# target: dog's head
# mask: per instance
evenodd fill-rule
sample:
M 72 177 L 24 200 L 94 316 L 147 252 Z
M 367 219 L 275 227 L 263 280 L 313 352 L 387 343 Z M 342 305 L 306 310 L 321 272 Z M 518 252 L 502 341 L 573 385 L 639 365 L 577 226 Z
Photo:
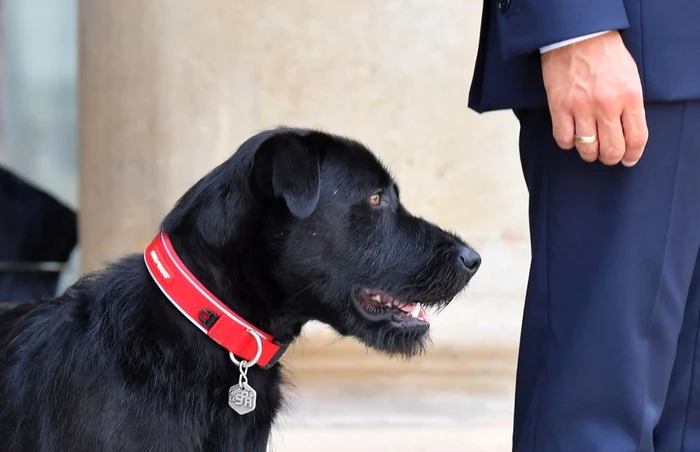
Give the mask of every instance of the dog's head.
M 409 213 L 401 203 L 398 186 L 384 167 L 366 147 L 352 140 L 316 131 L 293 129 L 276 129 L 261 133 L 246 141 L 234 155 L 188 191 L 164 223 L 164 228 L 174 235 L 186 233 L 197 237 L 188 247 L 199 246 L 207 251 L 187 249 L 187 255 L 195 255 L 202 273 L 215 272 L 213 276 L 201 275 L 212 291 L 234 305 L 277 334 L 286 326 L 297 332 L 307 320 L 318 320 L 329 325 L 342 334 L 354 336 L 376 350 L 412 356 L 422 350 L 429 330 L 429 320 L 425 310 L 443 308 L 465 287 L 480 266 L 480 256 L 457 236 Z M 243 307 L 241 298 L 251 298 L 252 306 Z

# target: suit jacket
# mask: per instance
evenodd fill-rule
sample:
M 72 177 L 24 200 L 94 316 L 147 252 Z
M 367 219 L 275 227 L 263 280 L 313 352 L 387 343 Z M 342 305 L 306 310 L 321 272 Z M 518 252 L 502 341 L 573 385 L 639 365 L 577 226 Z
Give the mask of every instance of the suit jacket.
M 646 102 L 700 100 L 700 0 L 484 0 L 480 41 L 474 75 L 469 96 L 469 107 L 478 112 L 545 106 L 546 101 L 541 72 L 539 48 L 560 41 L 604 30 L 620 30 L 625 44 L 637 63 L 641 77 Z
M 44 191 L 22 179 L 6 169 L 0 167 L 0 264 L 53 262 L 66 263 L 77 242 L 77 216 L 75 212 Z M 0 303 L 32 301 L 55 294 L 60 274 L 56 272 L 7 271 L 0 269 Z

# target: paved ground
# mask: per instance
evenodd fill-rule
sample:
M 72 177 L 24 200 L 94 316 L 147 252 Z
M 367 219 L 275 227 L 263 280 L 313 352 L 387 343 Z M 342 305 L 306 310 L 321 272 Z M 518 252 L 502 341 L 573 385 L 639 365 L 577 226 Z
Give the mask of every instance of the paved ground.
M 462 390 L 444 391 L 427 382 L 412 388 L 405 387 L 400 390 L 390 391 L 381 386 L 375 389 L 368 387 L 351 390 L 348 386 L 343 394 L 327 391 L 323 394 L 300 394 L 291 402 L 295 408 L 284 416 L 276 432 L 270 451 L 286 452 L 332 451 L 339 452 L 363 450 L 367 452 L 412 451 L 507 452 L 509 444 L 512 397 L 510 389 L 483 395 Z
M 291 452 L 329 451 L 338 452 L 391 452 L 395 451 L 410 452 L 507 452 L 509 448 L 507 429 L 487 423 L 486 425 L 475 425 L 470 428 L 364 428 L 352 429 L 348 428 L 296 429 L 287 432 L 271 446 L 270 451 Z
M 472 352 L 469 357 L 449 366 L 439 359 L 435 361 L 444 372 L 426 368 L 418 374 L 404 375 L 399 371 L 388 372 L 387 376 L 363 375 L 365 371 L 361 368 L 339 375 L 332 372 L 315 378 L 297 375 L 301 383 L 289 391 L 289 407 L 283 415 L 270 450 L 276 452 L 349 451 L 409 451 L 507 452 L 509 447 L 515 365 L 515 350 L 484 349 Z M 308 373 L 316 375 L 312 357 L 301 365 L 311 369 Z M 367 357 L 370 362 L 379 358 Z

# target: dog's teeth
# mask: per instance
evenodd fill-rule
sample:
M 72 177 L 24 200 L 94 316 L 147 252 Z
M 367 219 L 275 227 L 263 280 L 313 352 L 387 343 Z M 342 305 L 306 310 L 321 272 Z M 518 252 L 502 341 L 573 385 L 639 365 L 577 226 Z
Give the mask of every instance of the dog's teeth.
M 372 295 L 371 298 L 373 300 L 376 302 L 380 303 L 381 302 L 381 298 L 380 295 L 376 294 L 374 295 Z
M 421 310 L 421 306 L 420 304 L 416 304 L 412 311 L 410 313 L 413 318 L 418 318 L 419 315 Z

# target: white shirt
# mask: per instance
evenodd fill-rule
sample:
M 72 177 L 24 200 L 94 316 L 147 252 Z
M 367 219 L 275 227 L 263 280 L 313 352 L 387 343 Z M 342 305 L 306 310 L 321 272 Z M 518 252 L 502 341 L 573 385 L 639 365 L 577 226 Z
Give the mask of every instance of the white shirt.
M 609 31 L 602 31 L 566 40 L 559 42 L 540 48 L 540 53 L 544 53 L 561 47 L 595 37 L 603 34 Z

